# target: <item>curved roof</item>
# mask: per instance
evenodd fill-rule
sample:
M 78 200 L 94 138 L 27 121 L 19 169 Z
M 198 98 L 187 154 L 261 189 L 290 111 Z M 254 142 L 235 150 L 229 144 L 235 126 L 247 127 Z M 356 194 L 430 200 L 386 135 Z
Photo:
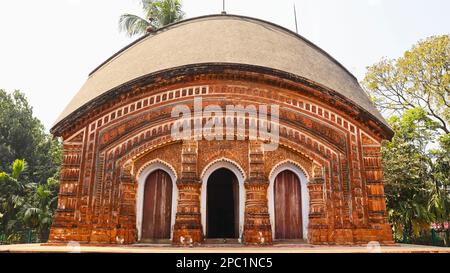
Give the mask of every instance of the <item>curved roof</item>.
M 260 66 L 283 71 L 296 75 L 333 90 L 361 107 L 374 116 L 385 125 L 387 124 L 360 86 L 356 78 L 334 59 L 321 49 L 299 35 L 280 26 L 261 20 L 247 17 L 232 15 L 213 15 L 189 19 L 161 28 L 157 32 L 139 39 L 113 56 L 90 74 L 87 81 L 58 118 L 55 126 L 85 104 L 123 84 L 152 73 L 168 69 L 192 64 L 211 63 L 233 63 Z

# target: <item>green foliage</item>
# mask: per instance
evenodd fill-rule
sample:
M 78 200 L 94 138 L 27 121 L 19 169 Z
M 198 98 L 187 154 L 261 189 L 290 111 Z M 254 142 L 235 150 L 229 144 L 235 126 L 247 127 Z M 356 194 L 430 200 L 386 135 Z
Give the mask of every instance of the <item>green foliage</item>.
M 31 230 L 37 233 L 40 240 L 46 240 L 52 220 L 53 213 L 56 208 L 56 203 L 59 185 L 59 168 L 62 158 L 62 146 L 59 140 L 54 140 L 51 135 L 46 134 L 42 125 L 39 120 L 33 117 L 32 110 L 23 94 L 18 91 L 9 94 L 0 89 L 0 227 L 0 237 L 6 238 L 8 242 L 24 242 L 25 230 Z
M 19 179 L 19 176 L 24 172 L 25 168 L 25 162 L 26 161 L 17 159 L 18 160 L 15 160 L 12 166 L 12 177 L 15 179 Z
M 25 226 L 35 230 L 39 233 L 41 240 L 46 240 L 48 237 L 49 231 L 52 221 L 53 213 L 56 208 L 59 183 L 53 178 L 49 178 L 49 182 L 44 185 L 31 184 L 31 195 L 28 196 L 28 202 L 19 210 L 18 218 L 22 220 Z
M 52 176 L 58 169 L 61 162 L 61 145 L 58 140 L 54 140 L 50 135 L 46 134 L 43 126 L 39 120 L 33 116 L 32 108 L 28 103 L 24 95 L 20 91 L 15 91 L 11 94 L 6 93 L 5 91 L 0 89 L 0 170 L 11 172 L 12 170 L 11 162 L 17 159 L 25 159 L 28 165 L 23 174 L 25 180 L 36 183 L 46 183 L 47 178 Z
M 384 59 L 369 68 L 363 83 L 371 99 L 381 111 L 392 116 L 388 121 L 395 132 L 394 139 L 385 142 L 382 148 L 385 178 L 385 188 L 389 218 L 397 241 L 412 242 L 429 229 L 431 223 L 444 223 L 450 221 L 450 134 L 449 130 L 450 114 L 450 35 L 444 35 L 429 38 L 419 42 L 397 60 L 388 60 Z M 450 231 L 447 231 L 445 242 L 450 247 Z
M 19 224 L 16 217 L 18 210 L 22 207 L 25 202 L 26 196 L 26 185 L 22 179 L 19 179 L 24 168 L 23 169 L 24 164 L 23 160 L 16 160 L 13 164 L 13 169 L 15 169 L 15 175 L 9 175 L 4 172 L 0 173 L 0 212 L 2 216 L 0 223 L 0 227 L 2 228 L 0 232 L 4 234 L 8 234 L 12 233 Z
M 383 156 L 385 179 L 385 188 L 389 218 L 393 226 L 394 232 L 397 238 L 408 238 L 412 236 L 418 236 L 421 231 L 429 228 L 430 224 L 435 220 L 433 215 L 429 213 L 427 205 L 429 196 L 428 189 L 429 169 L 426 151 L 426 144 L 432 139 L 434 124 L 426 115 L 425 110 L 418 108 L 414 108 L 405 112 L 402 118 L 396 116 L 392 117 L 389 121 L 396 134 L 390 142 L 385 142 L 382 150 Z
M 123 14 L 119 20 L 119 30 L 127 33 L 127 35 L 131 37 L 137 35 L 141 35 L 146 34 L 149 27 L 156 29 L 169 24 L 182 20 L 185 15 L 182 9 L 182 4 L 180 0 L 141 0 L 141 4 L 145 17 L 143 18 L 139 16 L 131 14 Z
M 429 117 L 439 124 L 438 129 L 447 134 L 450 134 L 450 129 L 449 125 L 450 119 L 450 35 L 445 35 L 441 36 L 434 36 L 419 42 L 403 55 L 404 56 L 395 60 L 391 60 L 383 59 L 378 63 L 368 68 L 363 84 L 367 92 L 379 109 L 389 114 L 393 112 L 397 114 L 401 114 L 406 109 L 418 108 L 419 107 L 424 109 Z

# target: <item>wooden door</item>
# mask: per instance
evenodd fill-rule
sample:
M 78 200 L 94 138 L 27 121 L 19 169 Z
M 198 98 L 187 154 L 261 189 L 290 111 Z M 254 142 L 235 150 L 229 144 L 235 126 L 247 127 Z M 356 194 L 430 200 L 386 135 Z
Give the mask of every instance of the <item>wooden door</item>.
M 149 175 L 146 180 L 144 192 L 143 222 L 142 227 L 142 240 L 170 239 L 171 225 L 172 199 L 172 182 L 170 176 L 165 172 L 161 170 L 157 170 Z
M 275 218 L 275 239 L 279 239 L 283 240 L 290 239 L 302 239 L 303 235 L 302 212 L 301 187 L 299 179 L 295 173 L 287 170 L 282 172 L 276 177 L 274 185 L 274 196 Z

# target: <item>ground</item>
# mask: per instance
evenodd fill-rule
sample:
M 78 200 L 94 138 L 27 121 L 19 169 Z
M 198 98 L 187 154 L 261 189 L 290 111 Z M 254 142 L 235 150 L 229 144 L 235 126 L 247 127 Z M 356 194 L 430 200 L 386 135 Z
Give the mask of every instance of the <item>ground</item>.
M 0 252 L 29 253 L 43 252 L 48 253 L 68 253 L 66 252 L 76 253 L 80 252 L 85 253 L 275 253 L 368 253 L 450 253 L 450 248 L 399 244 L 391 246 L 379 246 L 375 245 L 363 246 L 316 246 L 303 244 L 299 245 L 289 244 L 277 244 L 267 247 L 244 246 L 238 245 L 210 245 L 199 247 L 175 247 L 168 245 L 150 245 L 105 246 L 79 245 L 75 243 L 70 243 L 66 245 L 25 244 L 21 245 L 6 245 L 0 246 Z

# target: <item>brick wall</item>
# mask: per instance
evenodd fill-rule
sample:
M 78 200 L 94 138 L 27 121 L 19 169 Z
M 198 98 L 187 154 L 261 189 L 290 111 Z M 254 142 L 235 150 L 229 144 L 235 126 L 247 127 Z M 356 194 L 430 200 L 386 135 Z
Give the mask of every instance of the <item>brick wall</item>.
M 135 91 L 125 96 L 114 98 L 97 109 L 92 109 L 87 115 L 64 131 L 64 158 L 61 174 L 61 187 L 58 206 L 50 236 L 50 242 L 78 241 L 88 243 L 103 243 L 124 244 L 136 242 L 136 218 L 137 172 L 155 159 L 167 163 L 177 175 L 178 198 L 177 211 L 173 228 L 173 244 L 191 243 L 201 243 L 204 238 L 200 212 L 201 176 L 210 162 L 225 158 L 235 162 L 244 173 L 246 198 L 245 209 L 244 242 L 251 244 L 262 244 L 273 243 L 267 195 L 271 171 L 281 163 L 288 161 L 304 170 L 308 178 L 309 209 L 308 242 L 316 244 L 355 244 L 377 241 L 388 244 L 393 240 L 387 219 L 383 188 L 380 147 L 383 138 L 378 129 L 359 117 L 336 105 L 332 96 L 317 95 L 317 91 L 306 85 L 247 72 L 231 71 L 224 74 L 205 74 L 170 82 L 134 86 Z M 204 106 L 216 104 L 225 109 L 225 105 L 274 104 L 280 105 L 280 146 L 276 151 L 268 152 L 260 147 L 264 143 L 247 139 L 242 141 L 178 141 L 171 138 L 170 129 L 175 120 L 170 115 L 174 105 L 182 103 L 192 108 L 193 97 L 203 97 Z

